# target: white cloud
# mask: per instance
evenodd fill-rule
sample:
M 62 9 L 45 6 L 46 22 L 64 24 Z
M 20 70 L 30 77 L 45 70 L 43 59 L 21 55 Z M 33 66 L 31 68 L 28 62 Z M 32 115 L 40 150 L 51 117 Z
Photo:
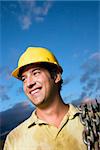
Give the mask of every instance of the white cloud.
M 90 59 L 100 60 L 100 51 L 98 52 L 93 53 L 90 57 Z
M 20 16 L 19 19 L 22 29 L 25 30 L 29 28 L 32 23 L 31 20 L 30 16 Z
M 99 84 L 100 86 L 100 52 L 98 51 L 96 52 L 91 54 L 87 60 L 81 67 L 81 68 L 83 71 L 83 72 L 80 79 L 80 83 L 82 84 L 83 90 L 81 95 L 80 98 L 84 98 L 85 96 L 98 97 L 99 94 L 98 93 L 98 91 L 100 88 Z
M 34 1 L 36 0 L 32 1 L 28 1 L 29 0 L 25 1 L 19 1 L 18 0 L 21 11 L 18 21 L 19 19 L 21 26 L 23 30 L 30 29 L 28 28 L 32 25 L 33 21 L 33 20 L 37 22 L 43 22 L 48 13 L 50 8 L 51 8 L 52 4 L 52 1 L 41 1 L 41 5 L 39 5 L 39 1 Z
M 41 17 L 37 16 L 36 18 L 35 16 L 35 21 L 38 22 L 43 22 L 44 21 L 44 17 Z
M 20 25 L 23 30 L 25 30 L 29 29 L 33 22 L 33 21 L 40 22 L 40 23 L 44 21 L 45 17 L 47 16 L 49 11 L 52 6 L 53 1 L 47 1 L 49 0 L 44 1 L 28 0 L 18 0 L 14 2 L 14 1 L 7 2 L 7 5 L 3 6 L 2 7 L 2 8 L 5 13 L 9 13 L 15 17 L 15 19 L 17 18 Z

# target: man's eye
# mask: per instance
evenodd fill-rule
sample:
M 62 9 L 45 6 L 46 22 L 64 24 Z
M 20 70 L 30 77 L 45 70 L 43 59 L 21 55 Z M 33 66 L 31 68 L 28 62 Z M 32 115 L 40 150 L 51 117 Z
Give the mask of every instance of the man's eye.
M 25 81 L 25 77 L 23 77 L 20 79 L 24 82 Z
M 40 71 L 38 70 L 36 71 L 35 72 L 34 70 L 33 75 L 36 76 L 40 74 Z

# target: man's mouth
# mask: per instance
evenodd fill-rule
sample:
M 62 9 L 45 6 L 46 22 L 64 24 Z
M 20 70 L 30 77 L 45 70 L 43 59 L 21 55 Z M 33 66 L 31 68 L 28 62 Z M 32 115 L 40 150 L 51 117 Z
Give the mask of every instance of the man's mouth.
M 40 88 L 36 88 L 30 91 L 29 93 L 32 95 L 33 95 L 39 92 L 41 88 L 39 87 Z

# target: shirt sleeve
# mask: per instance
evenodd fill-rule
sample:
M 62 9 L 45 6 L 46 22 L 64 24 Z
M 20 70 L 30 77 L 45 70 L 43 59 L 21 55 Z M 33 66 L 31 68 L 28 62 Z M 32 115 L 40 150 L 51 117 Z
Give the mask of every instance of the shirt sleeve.
M 13 147 L 12 138 L 8 135 L 5 141 L 5 142 L 3 150 L 13 150 Z

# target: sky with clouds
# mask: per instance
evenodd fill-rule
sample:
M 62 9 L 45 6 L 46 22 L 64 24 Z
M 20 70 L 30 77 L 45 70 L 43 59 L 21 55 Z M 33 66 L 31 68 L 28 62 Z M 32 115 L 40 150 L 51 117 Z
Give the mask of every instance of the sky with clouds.
M 61 93 L 63 98 L 66 103 L 69 102 L 81 101 L 85 98 L 91 98 L 100 97 L 100 61 L 99 28 L 99 23 L 100 19 L 99 13 L 100 1 L 47 1 L 49 0 L 43 1 L 28 1 L 30 0 L 22 1 L 17 0 L 15 1 L 6 1 L 2 0 L 0 3 L 1 8 L 0 11 L 0 18 L 1 22 L 0 27 L 1 31 L 0 36 L 0 94 L 0 104 L 1 102 L 0 112 L 6 111 L 11 109 L 15 110 L 15 107 L 21 104 L 21 108 L 28 107 L 29 100 L 24 94 L 22 86 L 22 82 L 14 79 L 11 75 L 12 70 L 16 68 L 18 59 L 20 55 L 24 52 L 27 47 L 32 46 L 39 46 L 46 47 L 52 51 L 56 56 L 58 60 L 64 71 L 62 76 L 64 81 L 63 86 Z

